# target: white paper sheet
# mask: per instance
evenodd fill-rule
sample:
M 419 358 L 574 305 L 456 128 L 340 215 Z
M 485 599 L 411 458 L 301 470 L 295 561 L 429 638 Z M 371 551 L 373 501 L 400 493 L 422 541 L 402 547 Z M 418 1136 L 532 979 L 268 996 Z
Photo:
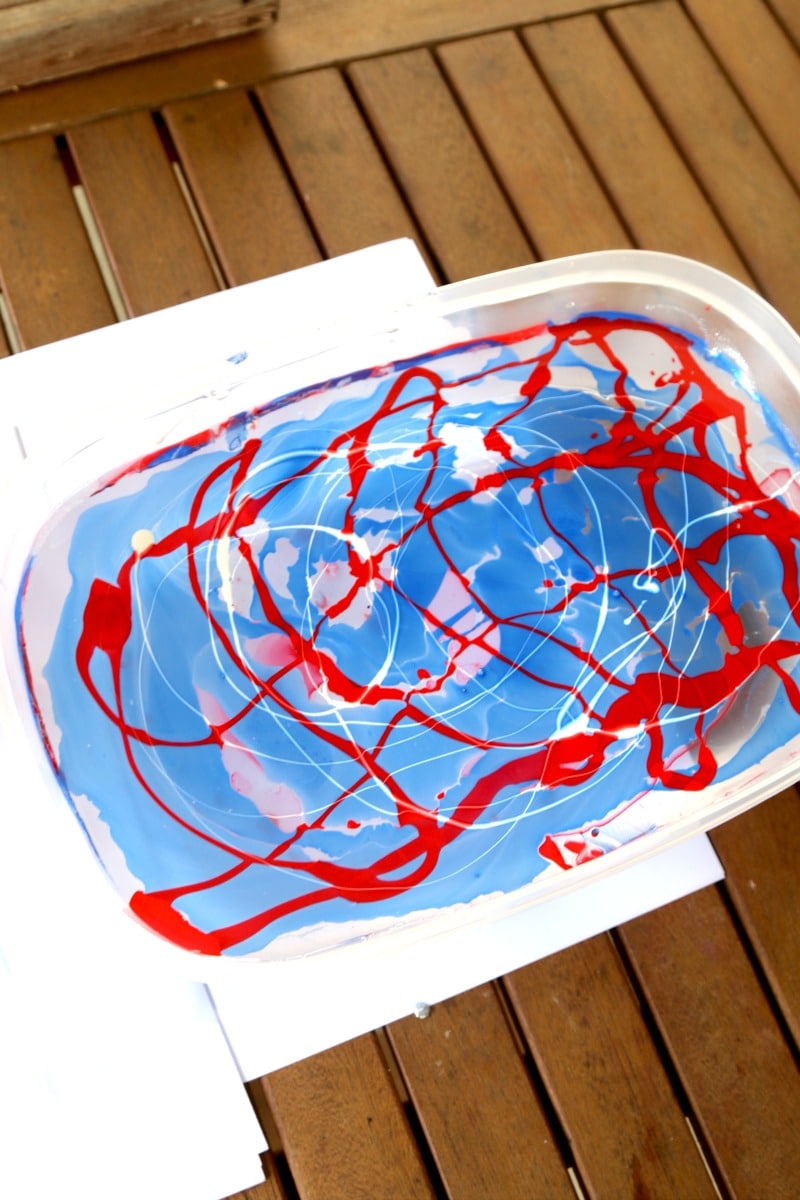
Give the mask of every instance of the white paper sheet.
M 3 769 L 4 824 L 0 853 L 0 1126 L 0 1195 L 47 1196 L 55 1189 L 84 1199 L 151 1200 L 216 1200 L 262 1179 L 259 1157 L 265 1143 L 203 985 L 157 969 L 135 937 L 126 937 L 130 923 L 114 908 L 71 815 L 37 803 L 24 780 Z M 4 767 L 11 757 L 8 746 L 0 742 Z
M 10 689 L 0 682 L 0 1196 L 24 1195 L 31 1200 L 59 1193 L 87 1200 L 218 1200 L 263 1179 L 258 1155 L 266 1145 L 206 988 L 160 943 L 126 917 L 54 781 L 32 770 L 24 748 L 13 742 Z M 430 277 L 411 243 L 395 243 L 273 280 L 267 280 L 23 354 L 2 362 L 3 409 L 0 415 L 0 468 L 5 476 L 20 462 L 22 446 L 33 463 L 72 453 L 125 417 L 142 417 L 158 405 L 171 380 L 180 395 L 196 362 L 220 362 L 269 332 L 278 360 L 311 345 L 323 349 L 337 335 L 320 329 L 334 318 L 374 320 L 376 294 L 398 304 L 433 287 Z M 12 581 L 0 579 L 8 615 Z
M 257 347 L 263 368 L 312 359 L 344 342 L 355 328 L 361 341 L 371 330 L 383 330 L 393 311 L 401 310 L 435 289 L 433 281 L 412 241 L 402 239 L 274 277 L 248 284 L 6 358 L 0 364 L 3 393 L 0 428 L 14 424 L 29 459 L 63 459 L 112 430 L 138 423 L 160 410 L 172 395 L 184 402 L 209 391 L 223 394 L 235 375 L 229 361 Z

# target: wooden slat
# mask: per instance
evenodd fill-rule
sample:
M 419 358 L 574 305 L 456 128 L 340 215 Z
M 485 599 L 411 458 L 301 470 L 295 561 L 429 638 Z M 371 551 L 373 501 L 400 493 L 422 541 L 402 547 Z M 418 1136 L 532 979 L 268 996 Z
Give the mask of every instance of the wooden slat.
M 603 935 L 507 976 L 509 993 L 538 1066 L 570 1140 L 582 1181 L 590 1196 L 618 1200 L 647 1196 L 697 1200 L 715 1193 L 637 1005 L 632 989 L 610 938 Z
M 605 7 L 603 0 L 461 0 L 457 3 L 434 4 L 427 0 L 398 0 L 378 5 L 372 0 L 283 0 L 280 18 L 272 32 L 272 55 L 275 69 L 282 73 L 337 62 L 344 52 L 349 59 L 380 55 L 396 50 L 558 17 L 592 8 Z
M 609 13 L 609 23 L 631 57 L 675 139 L 735 239 L 749 267 L 764 292 L 790 322 L 800 326 L 800 292 L 797 286 L 797 265 L 800 260 L 800 198 L 744 107 L 679 5 L 672 0 L 656 0 L 651 4 Z
M 412 1100 L 423 1125 L 448 1194 L 463 1200 L 483 1200 L 494 1195 L 509 1200 L 574 1200 L 574 1191 L 510 1031 L 494 988 L 488 984 L 434 1007 L 426 1020 L 411 1016 L 390 1026 L 388 1033 Z
M 726 870 L 726 888 L 756 950 L 758 958 L 796 1042 L 800 1047 L 800 879 L 796 868 L 800 858 L 800 798 L 793 787 L 717 829 L 710 835 Z
M 795 48 L 763 3 L 758 0 L 727 0 L 723 7 L 715 0 L 686 0 L 688 11 L 704 36 L 795 182 L 800 186 L 800 139 L 798 135 L 799 116 L 795 106 L 787 98 L 800 94 L 800 59 Z
M 527 53 L 514 33 L 505 32 L 441 46 L 437 54 L 510 198 L 539 255 L 547 259 L 589 250 L 619 248 L 629 244 L 628 236 Z
M 114 314 L 53 139 L 44 135 L 0 146 L 0 278 L 7 303 L 23 347 L 29 348 L 115 322 Z
M 238 89 L 167 106 L 163 114 L 179 153 L 182 164 L 228 283 L 237 285 L 319 261 L 320 254 L 297 199 L 247 93 Z
M 116 117 L 71 131 L 69 142 L 128 311 L 136 316 L 210 293 L 217 288 L 216 280 L 160 139 L 149 114 L 143 112 Z
M 168 54 L 0 95 L 0 142 L 35 132 L 64 129 L 98 118 L 143 108 L 154 110 L 187 97 L 249 84 L 270 77 L 269 40 L 252 35 Z
M 325 69 L 287 78 L 259 88 L 257 92 L 317 234 L 328 256 L 338 255 L 398 237 L 410 237 L 420 242 L 420 234 L 338 69 Z
M 693 1107 L 694 1113 L 731 1195 L 746 1200 L 755 1197 L 796 1197 L 800 1166 L 800 1076 L 716 888 L 708 888 L 624 926 L 621 935 Z
M 349 71 L 373 127 L 419 224 L 425 229 L 430 247 L 446 279 L 452 281 L 517 265 L 532 259 L 532 250 L 431 55 L 421 50 L 355 63 Z
M 396 1197 L 403 1200 L 433 1199 L 433 1193 L 416 1143 L 412 1136 L 399 1099 L 374 1036 L 367 1035 L 266 1076 L 261 1081 L 302 1200 L 351 1200 L 355 1197 Z
M 531 28 L 524 36 L 539 66 L 638 245 L 643 248 L 665 251 L 700 259 L 748 282 L 748 274 L 733 244 L 720 227 L 712 209 L 648 101 L 596 17 L 591 15 Z
M 35 4 L 18 4 L 0 9 L 0 90 L 22 86 L 66 74 L 91 70 L 115 62 L 126 61 L 244 32 L 273 22 L 277 0 L 247 0 L 247 8 L 237 0 L 40 0 Z
M 769 6 L 781 22 L 786 30 L 792 37 L 796 46 L 800 47 L 800 9 L 795 0 L 768 0 Z

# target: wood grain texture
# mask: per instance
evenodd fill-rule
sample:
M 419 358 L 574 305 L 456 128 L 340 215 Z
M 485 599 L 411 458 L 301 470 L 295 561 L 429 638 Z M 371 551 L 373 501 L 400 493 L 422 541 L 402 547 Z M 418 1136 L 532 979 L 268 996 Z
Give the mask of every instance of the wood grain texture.
M 711 887 L 625 925 L 620 933 L 719 1171 L 732 1196 L 747 1200 L 756 1196 L 793 1200 L 800 1175 L 800 1076 L 717 890 Z
M 800 294 L 797 287 L 797 264 L 800 260 L 800 198 L 751 117 L 680 6 L 672 0 L 656 0 L 650 5 L 609 13 L 608 20 L 656 104 L 676 142 L 733 237 L 761 289 L 791 323 L 800 326 Z
M 768 6 L 779 20 L 786 31 L 792 38 L 795 44 L 800 50 L 800 7 L 795 0 L 768 0 Z
M 116 319 L 73 197 L 72 190 L 53 139 L 44 135 L 0 146 L 0 283 L 23 348 L 29 348 L 113 323 Z
M 240 284 L 316 262 L 321 256 L 297 198 L 246 91 L 236 89 L 168 106 L 163 112 L 207 230 L 228 284 Z
M 373 0 L 282 0 L 279 19 L 267 36 L 273 74 L 284 74 L 358 58 L 383 55 L 394 51 L 561 16 L 593 8 L 606 7 L 600 0 L 461 0 L 457 3 L 433 3 L 429 0 L 394 0 L 390 3 L 375 4 Z
M 800 187 L 800 139 L 798 135 L 798 116 L 795 106 L 786 100 L 800 91 L 800 56 L 776 20 L 760 0 L 727 0 L 723 7 L 714 0 L 685 0 L 687 9 L 704 38 L 720 61 L 733 85 L 743 99 L 795 183 Z
M 349 72 L 371 124 L 418 224 L 424 228 L 429 246 L 445 279 L 451 282 L 532 261 L 533 251 L 434 61 L 428 51 L 420 50 L 352 64 Z
M 129 314 L 140 315 L 207 294 L 217 289 L 215 277 L 165 151 L 149 113 L 140 112 L 112 118 L 74 130 L 69 137 L 70 146 Z
M 624 61 L 596 17 L 589 15 L 526 29 L 526 41 L 561 107 L 639 247 L 679 254 L 705 261 L 747 282 L 750 278 L 730 238 L 723 232 L 713 210 Z
M 373 1196 L 402 1200 L 433 1200 L 433 1190 L 375 1037 L 367 1035 L 266 1076 L 261 1082 L 302 1200 L 372 1200 Z
M 321 245 L 329 256 L 343 254 L 399 237 L 409 237 L 421 244 L 420 233 L 340 72 L 331 68 L 281 79 L 256 90 Z
M 59 80 L 51 81 L 0 95 L 0 142 L 32 132 L 65 129 L 94 119 L 145 108 L 152 110 L 186 98 L 249 84 L 270 77 L 269 43 L 254 34 L 187 49 Z
M 508 1200 L 575 1200 L 572 1185 L 507 1024 L 495 989 L 489 984 L 435 1006 L 426 1020 L 411 1016 L 390 1026 L 388 1033 L 415 1108 L 424 1128 L 448 1194 L 461 1200 L 483 1200 L 492 1195 Z
M 620 248 L 629 244 L 629 238 L 611 203 L 517 36 L 509 31 L 443 45 L 438 49 L 438 58 L 471 121 L 485 153 L 497 173 L 540 257 L 551 258 L 590 250 Z
M 74 123 L 140 107 L 156 108 L 162 104 L 222 87 L 248 85 L 366 55 L 371 56 L 440 41 L 606 5 L 588 0 L 470 0 L 466 3 L 431 4 L 430 0 L 394 0 L 380 5 L 371 0 L 282 0 L 279 19 L 269 30 L 193 48 L 52 83 L 20 95 L 10 93 L 0 97 L 0 139 L 52 128 L 62 129 Z
M 277 0 L 187 0 L 40 0 L 36 2 L 0 8 L 0 90 L 17 87 L 68 74 L 93 70 L 111 63 L 122 62 L 244 32 L 273 22 Z
M 790 788 L 732 821 L 717 828 L 710 836 L 726 870 L 726 886 L 784 1016 L 793 1033 L 796 1045 L 800 1046 L 800 879 L 796 868 L 800 857 L 800 798 L 795 788 Z
M 637 1200 L 646 1196 L 679 1200 L 713 1197 L 714 1191 L 638 1007 L 631 987 L 610 938 L 603 935 L 507 976 L 509 993 L 534 1057 L 572 1146 L 583 1185 L 589 1197 Z

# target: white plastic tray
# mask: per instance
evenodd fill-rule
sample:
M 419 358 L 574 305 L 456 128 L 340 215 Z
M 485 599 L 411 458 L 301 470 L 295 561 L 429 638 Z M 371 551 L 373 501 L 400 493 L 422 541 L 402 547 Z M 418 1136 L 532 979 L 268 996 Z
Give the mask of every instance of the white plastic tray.
M 151 927 L 191 951 L 284 960 L 367 940 L 385 948 L 517 909 L 576 887 L 719 823 L 796 779 L 800 729 L 797 707 L 800 343 L 784 321 L 753 293 L 709 268 L 664 255 L 614 251 L 537 266 L 441 290 L 387 316 L 370 316 L 286 348 L 254 342 L 190 375 L 211 380 L 208 390 L 170 379 L 145 421 L 128 422 L 66 458 L 31 459 L 14 485 L 22 518 L 4 548 L 3 652 L 19 735 L 65 794 L 123 900 Z

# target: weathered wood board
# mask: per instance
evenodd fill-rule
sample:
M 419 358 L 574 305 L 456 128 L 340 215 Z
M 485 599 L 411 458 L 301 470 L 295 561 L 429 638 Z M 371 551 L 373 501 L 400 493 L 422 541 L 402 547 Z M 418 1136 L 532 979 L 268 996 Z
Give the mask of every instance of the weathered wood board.
M 91 0 L 0 0 L 0 91 L 11 90 L 38 82 L 204 43 L 265 27 L 275 19 L 280 0 Z

